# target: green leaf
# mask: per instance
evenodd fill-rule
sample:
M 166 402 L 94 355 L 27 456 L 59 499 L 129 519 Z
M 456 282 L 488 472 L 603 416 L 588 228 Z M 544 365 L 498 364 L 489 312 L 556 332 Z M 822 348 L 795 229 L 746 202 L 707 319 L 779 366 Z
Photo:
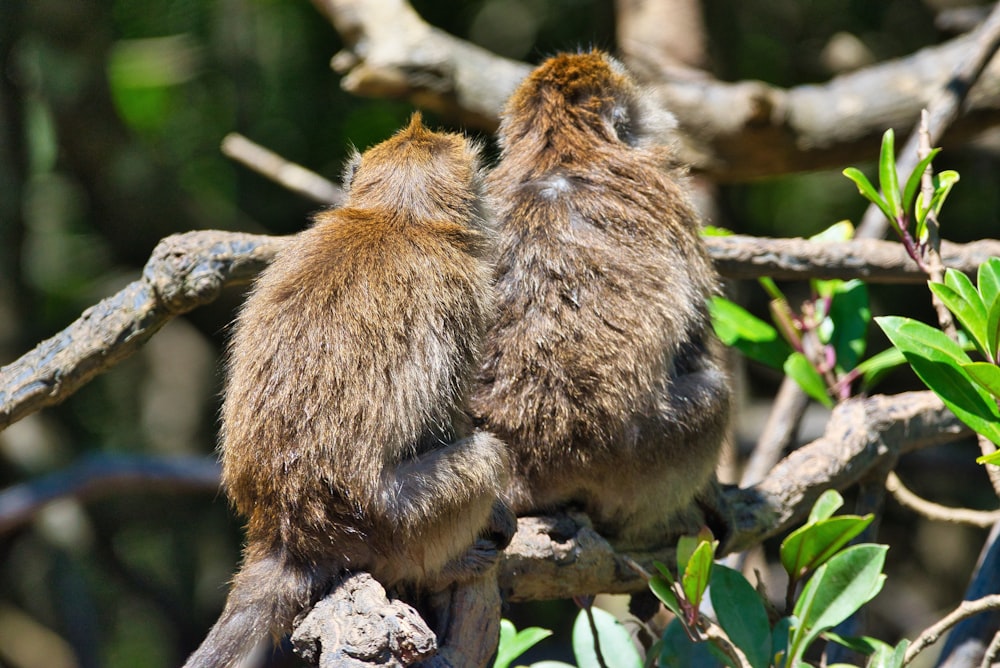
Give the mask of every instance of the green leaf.
M 591 608 L 599 638 L 601 651 L 607 665 L 637 668 L 642 668 L 642 660 L 632 641 L 629 631 L 608 612 L 596 607 Z M 574 623 L 572 635 L 572 644 L 578 668 L 599 668 L 600 664 L 597 659 L 592 631 L 585 610 L 581 610 Z
M 939 215 L 945 201 L 952 188 L 960 179 L 958 172 L 953 170 L 945 170 L 934 176 L 934 186 L 935 190 L 931 205 L 936 215 Z
M 882 141 L 879 162 L 879 172 L 880 186 L 887 205 L 892 214 L 893 220 L 898 221 L 903 212 L 900 200 L 900 191 L 894 151 L 894 131 L 890 128 L 885 131 Z
M 676 557 L 677 561 L 678 573 L 682 573 L 686 570 L 687 565 L 698 546 L 700 542 L 696 536 L 686 535 L 682 535 L 678 540 Z
M 727 228 L 711 225 L 706 225 L 701 228 L 701 235 L 708 237 L 722 237 L 731 236 L 735 233 Z
M 653 565 L 659 572 L 662 576 L 670 585 L 674 584 L 675 579 L 669 568 L 664 564 L 658 560 L 654 560 Z
M 682 576 L 682 587 L 687 599 L 696 609 L 700 604 L 710 580 L 713 566 L 714 546 L 710 541 L 704 541 L 699 543 L 687 563 Z
M 966 274 L 947 268 L 944 279 L 944 285 L 929 282 L 929 287 L 956 316 L 966 331 L 972 338 L 981 352 L 985 355 L 988 348 L 986 333 L 987 309 L 979 293 Z
M 860 363 L 855 370 L 862 375 L 864 389 L 869 389 L 879 382 L 886 373 L 906 362 L 905 358 L 900 350 L 894 347 L 890 347 Z
M 532 627 L 517 631 L 513 623 L 506 619 L 502 619 L 499 644 L 493 668 L 507 668 L 514 660 L 540 641 L 552 635 L 552 631 L 536 627 Z
M 977 384 L 992 394 L 995 398 L 1000 399 L 1000 367 L 988 362 L 973 362 L 961 366 Z
M 703 642 L 696 643 L 691 641 L 678 620 L 674 619 L 668 625 L 661 637 L 661 650 L 658 658 L 660 666 L 671 668 L 717 668 L 724 665 L 714 657 L 709 648 L 709 643 Z
M 835 289 L 831 302 L 829 317 L 834 324 L 833 334 L 830 343 L 834 346 L 838 371 L 843 374 L 855 368 L 865 351 L 868 328 L 871 318 L 867 288 L 863 282 L 858 279 L 840 283 Z
M 993 361 L 1000 362 L 1000 295 L 998 295 L 990 302 L 985 302 L 989 304 L 987 317 L 986 332 L 987 346 L 990 354 L 987 356 Z
M 865 636 L 859 637 L 845 637 L 830 631 L 822 633 L 823 638 L 841 645 L 850 649 L 853 651 L 866 656 L 871 655 L 877 651 L 882 647 L 892 650 L 891 646 L 879 640 Z
M 922 176 L 927 167 L 933 159 L 942 150 L 939 148 L 934 148 L 919 162 L 911 173 L 905 186 L 902 202 L 903 211 L 909 211 L 920 186 Z
M 882 573 L 887 545 L 860 544 L 850 547 L 835 556 L 817 570 L 813 577 L 806 584 L 796 604 L 794 613 L 801 623 L 793 629 L 790 643 L 789 664 L 796 665 L 808 647 L 820 634 L 842 622 L 877 595 L 884 583 L 885 577 Z
M 875 319 L 893 344 L 900 349 L 920 379 L 966 424 L 995 443 L 1000 444 L 1000 410 L 990 394 L 973 381 L 962 366 L 972 362 L 962 348 L 943 333 L 925 324 L 905 318 L 886 316 Z
M 892 210 L 887 203 L 861 171 L 854 167 L 850 167 L 843 170 L 844 175 L 855 183 L 861 195 L 877 205 L 888 219 L 893 222 L 894 229 L 897 224 Z
M 771 649 L 770 626 L 766 610 L 759 594 L 741 573 L 718 563 L 714 568 L 711 577 L 710 598 L 719 623 L 733 643 L 742 650 L 753 668 L 766 668 L 770 665 Z
M 825 406 L 832 407 L 833 403 L 827 392 L 827 388 L 824 380 L 802 353 L 795 352 L 788 357 L 783 366 L 785 374 L 794 379 L 808 395 Z
M 1000 450 L 990 454 L 977 457 L 976 462 L 982 464 L 991 464 L 1000 466 Z
M 778 620 L 775 624 L 771 634 L 772 654 L 772 664 L 776 666 L 780 666 L 784 665 L 784 659 L 788 654 L 789 640 L 791 636 L 792 629 L 798 626 L 798 620 L 793 616 L 787 616 Z
M 826 519 L 800 528 L 794 531 L 782 542 L 780 552 L 782 564 L 793 581 L 797 581 L 826 562 L 852 539 L 861 533 L 872 521 L 874 516 L 870 514 L 864 517 L 845 515 Z
M 680 618 L 683 618 L 683 614 L 682 609 L 676 595 L 667 580 L 659 576 L 653 576 L 649 582 L 649 587 L 661 602 L 675 615 Z
M 773 327 L 736 304 L 721 297 L 713 297 L 708 304 L 714 329 L 720 340 L 726 345 L 736 348 L 749 358 L 772 367 L 781 369 L 792 349 L 780 337 Z
M 852 223 L 847 220 L 842 220 L 832 225 L 820 232 L 807 238 L 811 241 L 820 242 L 838 242 L 849 241 L 854 237 L 855 229 Z
M 868 662 L 867 668 L 902 668 L 904 664 L 905 653 L 910 643 L 908 639 L 904 639 L 894 648 L 884 643 L 878 643 L 876 650 Z
M 992 257 L 980 265 L 977 274 L 977 285 L 984 304 L 988 306 L 994 303 L 1000 295 L 1000 257 Z
M 842 496 L 837 490 L 829 489 L 823 492 L 813 505 L 808 518 L 807 525 L 811 525 L 822 520 L 832 517 L 837 510 L 843 506 L 844 501 Z

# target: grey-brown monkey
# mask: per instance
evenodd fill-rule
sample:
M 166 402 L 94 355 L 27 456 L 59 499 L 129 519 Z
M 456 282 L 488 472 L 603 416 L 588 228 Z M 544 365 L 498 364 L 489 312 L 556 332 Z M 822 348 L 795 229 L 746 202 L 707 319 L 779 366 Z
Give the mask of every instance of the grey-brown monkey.
M 487 524 L 512 532 L 508 511 L 495 501 L 506 484 L 509 463 L 503 444 L 487 432 L 472 430 L 463 403 L 484 334 L 495 313 L 491 277 L 491 239 L 484 216 L 478 149 L 461 136 L 428 131 L 416 113 L 407 128 L 355 158 L 348 172 L 349 199 L 344 207 L 318 214 L 314 226 L 294 237 L 260 276 L 236 322 L 229 349 L 221 442 L 224 487 L 235 508 L 248 519 L 246 553 L 220 618 L 201 647 L 189 659 L 187 667 L 231 666 L 261 638 L 286 631 L 295 616 L 317 600 L 343 570 L 365 570 L 386 585 L 433 582 L 442 572 L 476 565 L 486 552 L 469 551 Z
M 507 102 L 499 130 L 501 161 L 486 181 L 500 224 L 497 273 L 500 316 L 487 338 L 485 355 L 473 397 L 473 411 L 486 428 L 508 443 L 515 473 L 509 495 L 518 515 L 580 503 L 601 531 L 623 547 L 655 543 L 665 529 L 697 530 L 697 518 L 681 512 L 714 486 L 714 470 L 727 425 L 730 393 L 706 310 L 706 299 L 716 291 L 718 279 L 699 236 L 699 219 L 686 196 L 683 172 L 671 166 L 676 158 L 661 137 L 674 125 L 672 116 L 655 108 L 619 63 L 605 53 L 594 52 L 553 56 L 529 75 Z

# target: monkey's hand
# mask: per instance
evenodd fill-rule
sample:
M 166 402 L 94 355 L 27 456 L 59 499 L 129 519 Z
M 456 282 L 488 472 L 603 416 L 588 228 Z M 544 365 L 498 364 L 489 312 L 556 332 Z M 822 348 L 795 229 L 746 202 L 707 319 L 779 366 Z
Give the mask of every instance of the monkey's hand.
M 509 545 L 517 529 L 517 517 L 503 500 L 497 500 L 493 506 L 488 525 L 483 532 L 483 538 L 493 543 L 497 550 L 502 550 Z
M 497 500 L 493 506 L 489 522 L 482 534 L 464 554 L 446 564 L 431 587 L 432 591 L 443 589 L 454 583 L 466 583 L 477 579 L 487 574 L 497 562 L 501 552 L 510 542 L 517 528 L 517 518 L 503 500 Z

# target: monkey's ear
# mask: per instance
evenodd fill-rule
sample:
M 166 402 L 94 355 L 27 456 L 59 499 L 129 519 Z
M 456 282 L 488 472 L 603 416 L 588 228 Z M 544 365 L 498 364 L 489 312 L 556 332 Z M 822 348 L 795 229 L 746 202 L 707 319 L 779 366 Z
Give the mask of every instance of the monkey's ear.
M 361 163 L 362 157 L 361 153 L 352 145 L 349 149 L 349 155 L 344 167 L 342 175 L 342 185 L 344 190 L 350 192 L 354 177 Z

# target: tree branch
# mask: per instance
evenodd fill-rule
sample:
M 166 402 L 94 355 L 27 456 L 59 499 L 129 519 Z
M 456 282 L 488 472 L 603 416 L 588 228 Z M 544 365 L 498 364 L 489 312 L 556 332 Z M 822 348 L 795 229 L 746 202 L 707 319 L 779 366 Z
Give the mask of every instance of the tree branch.
M 914 127 L 920 110 L 930 104 L 932 96 L 948 82 L 957 65 L 976 47 L 976 33 L 921 50 L 905 58 L 885 62 L 822 83 L 783 89 L 756 81 L 727 83 L 707 78 L 699 70 L 680 75 L 673 69 L 659 76 L 672 76 L 653 87 L 661 100 L 678 118 L 685 141 L 681 159 L 721 181 L 738 181 L 869 160 L 876 150 L 882 131 L 888 126 L 903 131 Z M 495 55 L 427 25 L 404 0 L 312 0 L 343 37 L 346 47 L 332 63 L 343 74 L 342 87 L 358 95 L 409 99 L 414 104 L 448 114 L 468 126 L 494 131 L 502 104 L 531 67 Z M 1000 62 L 993 61 L 985 70 L 968 99 L 968 112 L 951 126 L 947 140 L 960 141 L 1000 122 Z
M 197 231 L 167 237 L 156 246 L 139 280 L 87 310 L 73 324 L 0 370 L 0 431 L 30 413 L 61 402 L 87 382 L 132 354 L 171 318 L 214 300 L 224 288 L 248 283 L 271 259 L 284 242 L 283 238 L 217 231 Z M 832 278 L 863 278 L 872 282 L 917 282 L 925 278 L 897 244 L 884 241 L 817 243 L 802 239 L 769 239 L 735 236 L 706 238 L 710 253 L 724 277 L 747 278 L 769 275 L 779 279 Z M 1000 255 L 1000 240 L 983 240 L 967 244 L 943 244 L 943 255 L 950 266 L 971 272 L 990 256 Z

